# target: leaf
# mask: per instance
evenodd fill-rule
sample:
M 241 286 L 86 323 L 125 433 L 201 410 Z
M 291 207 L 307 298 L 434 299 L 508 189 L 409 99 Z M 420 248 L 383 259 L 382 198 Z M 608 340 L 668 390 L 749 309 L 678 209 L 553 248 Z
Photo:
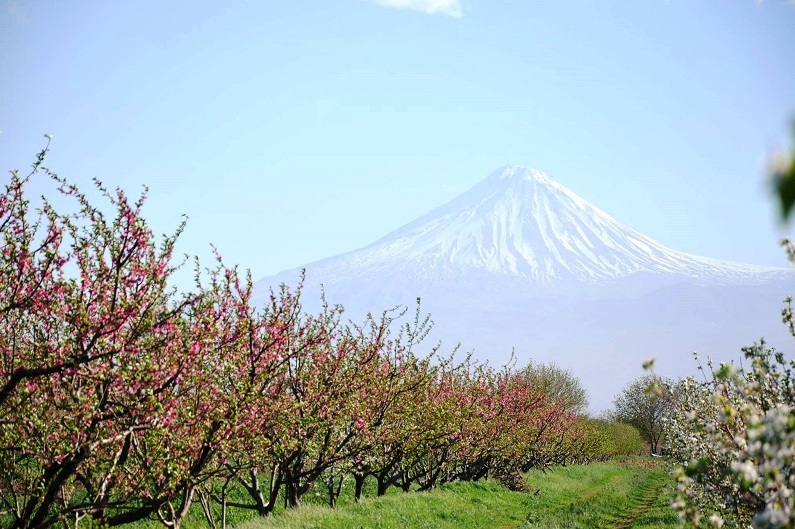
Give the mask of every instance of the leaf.
M 782 220 L 786 221 L 789 217 L 795 204 L 795 164 L 790 163 L 789 170 L 785 173 L 780 173 L 775 175 L 775 184 L 776 190 L 779 200 L 780 212 Z
M 772 177 L 776 193 L 779 199 L 780 210 L 781 216 L 783 221 L 787 221 L 795 203 L 795 149 L 788 152 L 779 152 L 772 155 L 768 163 L 768 170 Z M 795 137 L 795 122 L 793 122 L 793 137 Z

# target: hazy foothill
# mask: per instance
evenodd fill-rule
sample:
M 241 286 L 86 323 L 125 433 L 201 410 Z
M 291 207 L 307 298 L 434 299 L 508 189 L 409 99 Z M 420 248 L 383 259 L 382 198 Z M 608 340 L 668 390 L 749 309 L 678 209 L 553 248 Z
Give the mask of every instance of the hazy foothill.
M 0 297 L 0 529 L 203 529 L 718 528 L 795 529 L 795 309 L 795 244 L 790 240 L 795 199 L 795 138 L 786 121 L 795 108 L 795 6 L 790 0 L 610 1 L 360 0 L 159 3 L 0 0 L 0 166 Z
M 376 306 L 410 305 L 418 296 L 437 324 L 431 338 L 450 344 L 460 343 L 479 358 L 500 365 L 513 355 L 543 363 L 553 362 L 573 372 L 588 391 L 592 412 L 610 409 L 617 389 L 644 375 L 642 362 L 654 358 L 657 374 L 677 378 L 693 372 L 692 351 L 709 351 L 716 361 L 733 360 L 739 347 L 762 335 L 772 343 L 787 343 L 787 330 L 774 317 L 795 278 L 795 268 L 756 266 L 689 254 L 672 249 L 627 226 L 538 170 L 508 166 L 498 169 L 468 191 L 367 246 L 256 282 L 254 297 L 262 300 L 270 288 L 283 282 L 293 285 L 305 270 L 307 303 L 320 299 L 321 290 L 329 300 L 342 303 L 349 313 L 362 315 Z

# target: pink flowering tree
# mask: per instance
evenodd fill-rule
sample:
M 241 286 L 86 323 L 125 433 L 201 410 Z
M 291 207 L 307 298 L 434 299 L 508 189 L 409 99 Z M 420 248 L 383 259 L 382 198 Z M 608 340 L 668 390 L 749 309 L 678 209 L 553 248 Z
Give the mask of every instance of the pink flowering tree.
M 420 306 L 418 302 L 413 322 L 404 323 L 402 319 L 406 311 L 395 309 L 383 312 L 378 319 L 368 315 L 364 325 L 353 325 L 359 344 L 354 380 L 350 382 L 349 413 L 340 415 L 343 431 L 355 433 L 342 452 L 343 458 L 325 471 L 323 476 L 331 506 L 335 505 L 343 483 L 350 475 L 354 476 L 356 498 L 360 500 L 365 477 L 373 474 L 375 467 L 379 469 L 385 455 L 383 451 L 390 446 L 395 428 L 404 421 L 406 409 L 403 405 L 408 401 L 417 402 L 417 397 L 427 379 L 425 372 L 436 351 L 434 347 L 421 361 L 414 355 L 414 348 L 422 342 L 430 329 L 429 317 L 422 318 Z
M 145 196 L 131 203 L 121 190 L 112 194 L 96 183 L 114 214 L 110 217 L 91 205 L 84 194 L 41 167 L 45 149 L 27 178 L 12 173 L 0 211 L 3 240 L 1 297 L 0 390 L 0 465 L 7 470 L 0 479 L 0 502 L 12 527 L 44 527 L 72 519 L 74 523 L 86 516 L 104 518 L 108 512 L 138 493 L 141 477 L 132 467 L 139 437 L 167 429 L 181 379 L 188 366 L 176 354 L 184 340 L 181 316 L 196 298 L 188 296 L 177 298 L 166 283 L 173 272 L 172 255 L 177 234 L 157 241 L 140 214 Z M 46 200 L 37 215 L 31 209 L 23 191 L 29 179 L 50 176 L 64 197 L 73 199 L 77 212 L 60 214 Z M 158 499 L 138 499 L 141 516 L 156 508 Z M 177 476 L 156 467 L 149 470 L 174 480 Z M 173 483 L 159 482 L 159 491 L 171 490 Z
M 170 527 L 180 526 L 198 486 L 222 471 L 229 454 L 242 451 L 257 432 L 271 428 L 283 395 L 279 373 L 289 362 L 284 314 L 290 312 L 291 296 L 282 298 L 283 311 L 255 314 L 250 305 L 251 282 L 222 265 L 197 276 L 196 294 L 179 294 L 167 284 L 176 268 L 172 256 L 178 234 L 157 240 L 141 215 L 145 196 L 132 203 L 122 191 L 110 192 L 97 182 L 109 214 L 91 204 L 86 195 L 42 167 L 44 149 L 27 178 L 12 172 L 0 205 L 2 237 L 0 303 L 0 467 L 0 522 L 10 527 L 45 527 L 63 523 L 75 525 L 85 517 L 112 526 L 154 516 Z M 38 213 L 31 208 L 24 191 L 30 179 L 49 177 L 63 198 L 73 200 L 74 212 L 61 213 L 45 200 Z
M 417 340 L 417 333 L 413 330 L 393 336 L 393 328 L 398 315 L 389 310 L 376 319 L 369 315 L 362 325 L 340 323 L 338 309 L 327 309 L 318 316 L 307 320 L 317 327 L 304 335 L 312 341 L 297 343 L 302 350 L 294 356 L 288 367 L 287 392 L 290 407 L 284 422 L 288 441 L 280 446 L 290 448 L 277 455 L 280 478 L 285 487 L 285 503 L 293 508 L 299 505 L 304 494 L 321 479 L 328 491 L 330 504 L 334 506 L 344 478 L 371 447 L 374 432 L 383 424 L 399 390 L 395 384 L 402 355 L 406 348 L 404 340 Z
M 175 527 L 181 523 L 197 492 L 205 507 L 215 494 L 212 485 L 218 478 L 235 479 L 247 486 L 246 477 L 257 484 L 257 473 L 263 466 L 262 454 L 270 454 L 290 443 L 277 434 L 283 430 L 285 414 L 293 410 L 286 393 L 288 368 L 300 350 L 294 347 L 296 338 L 306 331 L 299 301 L 300 285 L 294 292 L 284 286 L 263 309 L 256 309 L 251 302 L 252 284 L 250 276 L 242 280 L 236 269 L 222 266 L 219 258 L 218 267 L 205 272 L 206 281 L 197 273 L 197 288 L 204 294 L 199 302 L 192 304 L 184 319 L 191 340 L 185 343 L 179 358 L 195 368 L 181 381 L 179 405 L 168 428 L 168 444 L 159 438 L 160 446 L 176 447 L 162 456 L 182 465 L 180 474 L 183 478 L 179 493 L 158 510 L 157 516 L 165 525 Z M 262 514 L 270 513 L 275 503 L 275 489 L 253 494 L 257 501 L 253 507 Z

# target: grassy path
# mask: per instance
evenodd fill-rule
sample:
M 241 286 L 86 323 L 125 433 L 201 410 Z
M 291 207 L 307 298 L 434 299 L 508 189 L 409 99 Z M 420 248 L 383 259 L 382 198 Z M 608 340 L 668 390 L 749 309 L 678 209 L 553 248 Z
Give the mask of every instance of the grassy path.
M 643 494 L 634 508 L 611 526 L 615 529 L 627 529 L 635 526 L 636 522 L 650 511 L 658 500 L 661 492 L 665 485 L 665 480 L 658 478 L 649 481 L 643 490 Z
M 539 528 L 602 528 L 609 529 L 678 527 L 677 516 L 667 507 L 671 481 L 663 469 L 654 462 L 642 460 L 629 460 L 623 464 L 597 464 L 584 467 L 571 467 L 560 469 L 547 475 L 530 474 L 531 483 L 543 483 L 541 495 L 533 503 L 526 520 L 520 529 Z

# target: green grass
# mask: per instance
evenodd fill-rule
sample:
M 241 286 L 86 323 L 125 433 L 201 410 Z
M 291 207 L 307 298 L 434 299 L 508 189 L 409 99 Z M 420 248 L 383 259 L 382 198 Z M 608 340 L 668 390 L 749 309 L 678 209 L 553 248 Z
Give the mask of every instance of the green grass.
M 278 514 L 272 517 L 243 524 L 239 529 L 308 529 L 312 528 L 335 529 L 365 529 L 413 528 L 424 529 L 467 528 L 478 529 L 488 527 L 503 528 L 516 527 L 524 521 L 533 498 L 526 494 L 511 492 L 489 480 L 476 483 L 455 483 L 445 485 L 431 492 L 391 494 L 381 498 L 373 498 L 335 510 L 319 506 L 305 506 L 297 510 Z
M 534 490 L 541 490 L 537 495 L 511 492 L 492 482 L 449 484 L 429 493 L 393 493 L 381 498 L 368 498 L 359 504 L 349 503 L 336 510 L 316 505 L 307 505 L 298 510 L 279 513 L 271 517 L 242 523 L 238 529 L 337 529 L 484 528 L 504 529 L 511 528 L 670 528 L 679 527 L 677 518 L 667 505 L 673 482 L 662 467 L 647 459 L 635 458 L 617 462 L 558 468 L 550 472 L 531 472 L 527 478 Z
M 629 458 L 619 461 L 579 466 L 562 467 L 546 472 L 535 471 L 527 474 L 527 481 L 537 494 L 511 492 L 491 481 L 447 484 L 431 492 L 405 494 L 393 487 L 384 497 L 376 498 L 374 483 L 370 482 L 365 485 L 365 499 L 357 505 L 352 499 L 352 483 L 347 483 L 339 500 L 339 509 L 333 510 L 324 506 L 325 496 L 323 489 L 310 491 L 304 498 L 304 506 L 295 510 L 284 510 L 280 505 L 274 515 L 260 520 L 252 511 L 229 509 L 229 525 L 239 529 L 349 529 L 476 528 L 480 529 L 583 528 L 649 528 L 662 529 L 679 527 L 677 518 L 668 505 L 674 482 L 659 461 L 646 458 Z M 200 506 L 195 503 L 188 518 L 182 525 L 183 529 L 207 528 Z M 130 529 L 154 529 L 164 527 L 155 520 L 130 525 Z

